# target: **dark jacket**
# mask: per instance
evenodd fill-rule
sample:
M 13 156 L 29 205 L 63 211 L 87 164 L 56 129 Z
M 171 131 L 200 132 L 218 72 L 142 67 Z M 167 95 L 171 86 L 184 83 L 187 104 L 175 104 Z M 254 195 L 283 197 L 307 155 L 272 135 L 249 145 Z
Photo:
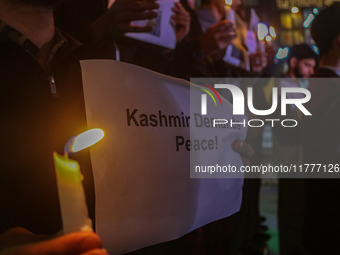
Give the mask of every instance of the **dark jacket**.
M 62 52 L 58 54 L 49 72 L 43 69 L 32 55 L 28 54 L 22 47 L 4 38 L 0 38 L 0 114 L 1 118 L 0 135 L 1 144 L 0 195 L 0 233 L 17 226 L 24 227 L 37 234 L 54 234 L 62 228 L 52 152 L 63 153 L 63 146 L 70 137 L 86 129 L 86 122 L 79 61 L 79 45 L 69 40 Z M 85 185 L 92 218 L 93 216 L 94 197 L 93 182 L 88 152 L 78 154 L 85 180 Z M 50 74 L 54 76 L 58 96 L 52 96 L 48 78 Z
M 322 85 L 320 82 L 311 84 L 310 89 L 312 97 L 310 101 L 306 104 L 307 109 L 312 113 L 312 117 L 304 116 L 303 123 L 302 141 L 303 149 L 304 163 L 314 163 L 323 165 L 321 172 L 323 172 L 324 168 L 329 169 L 331 163 L 340 165 L 340 79 L 334 72 L 328 69 L 319 68 L 315 74 L 315 78 L 335 78 L 333 79 L 324 79 Z M 305 247 L 310 254 L 339 254 L 338 246 L 340 222 L 339 216 L 340 214 L 340 180 L 338 176 L 337 178 L 321 179 L 311 179 L 305 180 L 305 209 L 303 235 Z M 332 168 L 333 174 L 336 169 Z
M 340 162 L 340 81 L 337 79 L 328 79 L 323 84 L 312 82 L 309 88 L 312 96 L 311 100 L 306 104 L 306 108 L 312 113 L 312 117 L 306 116 L 303 120 L 303 134 L 304 156 L 304 161 L 311 163 L 313 162 L 322 163 Z M 328 69 L 321 69 L 317 70 L 314 77 L 317 78 L 339 78 L 334 72 Z
M 67 0 L 63 0 L 59 2 L 54 14 L 55 18 L 55 23 L 58 28 L 62 29 L 70 34 L 79 41 L 86 45 L 91 46 L 92 43 L 90 26 L 92 21 L 93 22 L 103 14 L 104 14 L 107 9 L 108 4 L 108 0 L 73 0 L 71 1 Z

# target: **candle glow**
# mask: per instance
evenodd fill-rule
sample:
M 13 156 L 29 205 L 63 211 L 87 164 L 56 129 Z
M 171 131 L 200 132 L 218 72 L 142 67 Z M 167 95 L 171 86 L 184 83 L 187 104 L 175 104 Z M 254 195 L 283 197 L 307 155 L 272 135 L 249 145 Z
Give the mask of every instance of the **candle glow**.
M 276 32 L 273 26 L 270 26 L 269 30 L 269 34 L 270 34 L 272 38 L 276 38 Z
M 99 141 L 104 137 L 104 133 L 102 129 L 92 129 L 84 132 L 78 135 L 73 137 L 66 143 L 65 148 L 65 153 L 74 153 L 89 147 L 93 145 Z
M 268 32 L 268 28 L 267 25 L 263 23 L 259 23 L 258 26 L 258 39 L 261 40 L 265 40 L 263 39 L 267 36 L 269 31 Z
M 299 12 L 299 8 L 297 7 L 292 7 L 291 12 L 295 14 Z

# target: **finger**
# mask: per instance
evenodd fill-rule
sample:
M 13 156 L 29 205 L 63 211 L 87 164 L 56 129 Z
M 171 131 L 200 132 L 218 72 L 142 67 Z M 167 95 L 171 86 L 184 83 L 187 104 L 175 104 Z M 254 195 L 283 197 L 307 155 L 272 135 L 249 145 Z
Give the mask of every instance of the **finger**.
M 231 31 L 216 31 L 215 33 L 216 37 L 226 37 L 230 38 L 228 37 L 233 37 L 237 36 L 235 32 Z
M 183 13 L 175 13 L 175 14 L 170 17 L 174 17 L 183 18 L 190 20 L 190 16 Z
M 126 3 L 130 3 L 128 4 L 132 3 L 139 2 L 139 1 L 150 2 L 154 3 L 158 1 L 159 0 L 116 0 L 116 2 L 119 2 L 124 4 Z
M 109 255 L 107 251 L 104 249 L 96 249 L 80 254 L 83 255 Z
M 179 8 L 180 10 L 180 7 L 183 6 L 179 3 L 181 2 L 174 2 L 174 7 Z
M 138 1 L 138 2 L 131 5 L 131 11 L 143 11 L 159 9 L 159 4 L 155 2 L 143 1 Z
M 47 239 L 47 236 L 40 235 L 36 235 L 24 228 L 18 227 L 9 230 L 4 233 L 0 236 L 0 250 L 14 246 L 21 245 L 34 242 L 45 240 Z
M 233 145 L 233 149 L 237 152 L 243 157 L 250 159 L 253 157 L 254 153 L 254 151 L 250 144 L 249 144 L 246 142 L 239 139 L 238 139 L 234 141 L 232 147 Z
M 175 2 L 174 7 L 175 7 L 183 12 L 188 13 L 181 3 L 179 2 Z
M 79 232 L 70 234 L 51 240 L 31 245 L 30 245 L 22 249 L 27 249 L 28 253 L 26 254 L 32 254 L 51 255 L 49 254 L 58 255 L 72 255 L 84 253 L 91 250 L 101 248 L 101 241 L 98 235 L 94 233 L 90 232 Z
M 185 22 L 181 21 L 174 21 L 177 28 L 178 27 L 187 27 L 188 26 L 188 22 L 184 21 Z
M 184 6 L 183 8 L 181 4 L 180 7 L 176 6 L 173 7 L 172 10 L 175 14 L 179 14 L 184 15 L 189 17 L 190 15 L 184 8 Z
M 139 1 L 154 2 L 158 1 L 159 0 L 115 0 L 114 3 L 119 4 L 128 4 L 133 3 Z
M 226 27 L 220 26 L 222 27 L 218 27 L 216 30 L 216 32 L 225 33 L 235 33 L 236 35 L 236 30 L 232 27 Z
M 158 13 L 153 11 L 149 11 L 151 12 L 124 12 L 126 13 L 117 14 L 116 19 L 117 22 L 127 22 L 141 20 L 153 19 L 157 17 Z
M 251 164 L 250 160 L 248 158 L 244 157 L 242 157 L 242 161 L 244 166 L 250 166 Z
M 233 23 L 229 22 L 224 22 L 220 21 L 222 22 L 216 24 L 214 27 L 214 29 L 219 30 L 223 30 L 234 29 L 235 31 Z
M 189 24 L 190 20 L 185 17 L 183 17 L 173 16 L 172 19 L 174 22 L 179 23 Z
M 189 31 L 190 29 L 187 22 L 176 22 L 178 21 L 174 22 L 175 24 L 176 29 L 185 29 Z
M 149 10 L 154 10 L 159 8 L 159 4 L 154 1 L 136 0 L 129 0 L 131 1 L 121 2 L 117 3 L 112 5 L 111 10 L 116 13 L 120 13 L 132 11 L 136 11 L 141 12 Z
M 138 32 L 136 33 L 145 32 L 149 32 L 153 30 L 153 27 L 151 26 L 131 26 L 131 25 L 124 31 L 127 32 Z
M 176 12 L 180 12 L 180 9 L 175 5 L 174 5 L 171 10 L 173 10 L 171 11 L 178 13 Z
M 178 2 L 174 2 L 174 4 L 172 8 L 175 9 L 180 10 L 181 8 L 181 4 Z
M 216 40 L 220 42 L 224 42 L 229 43 L 236 37 L 233 35 L 218 35 L 220 36 L 216 36 Z
M 129 23 L 122 23 L 118 25 L 117 25 L 116 29 L 111 31 L 110 37 L 115 37 L 124 35 L 125 33 L 134 32 L 140 33 L 141 32 L 148 32 L 152 31 L 153 27 L 149 26 L 136 26 L 132 25 Z
M 178 14 L 186 14 L 186 12 L 179 8 L 175 6 L 171 9 L 173 13 Z
M 171 16 L 179 16 L 183 17 L 190 18 L 190 17 L 191 16 L 186 13 L 180 12 L 176 12 Z
M 234 23 L 232 21 L 228 20 L 222 20 L 218 22 L 217 25 L 232 26 L 234 26 Z
M 226 49 L 230 44 L 230 42 L 218 42 L 217 44 L 218 50 L 226 50 Z

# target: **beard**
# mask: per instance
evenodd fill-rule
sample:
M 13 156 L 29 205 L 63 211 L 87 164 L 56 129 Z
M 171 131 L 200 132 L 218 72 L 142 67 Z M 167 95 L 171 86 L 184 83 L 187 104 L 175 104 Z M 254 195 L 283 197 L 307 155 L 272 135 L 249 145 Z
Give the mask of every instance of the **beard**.
M 294 69 L 293 72 L 294 70 L 294 74 L 296 78 L 304 78 L 300 71 L 299 66 L 298 68 L 298 64 Z
M 8 0 L 8 2 L 10 2 L 14 4 L 26 5 L 34 7 L 40 7 L 44 8 L 51 9 L 55 8 L 60 1 L 61 3 L 61 0 Z

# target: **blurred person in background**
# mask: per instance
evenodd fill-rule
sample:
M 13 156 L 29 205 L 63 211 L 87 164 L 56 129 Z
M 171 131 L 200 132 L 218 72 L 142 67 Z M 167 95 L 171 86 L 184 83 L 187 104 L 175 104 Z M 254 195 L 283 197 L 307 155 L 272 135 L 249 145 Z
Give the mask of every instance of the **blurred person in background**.
M 247 75 L 245 71 L 250 72 L 262 72 L 263 68 L 266 67 L 267 63 L 264 52 L 257 51 L 256 34 L 258 19 L 256 23 L 254 19 L 258 18 L 254 10 L 251 11 L 245 8 L 241 0 L 232 1 L 231 5 L 226 5 L 225 1 L 221 0 L 204 0 L 201 5 L 196 11 L 203 33 L 204 32 L 213 25 L 224 23 L 228 21 L 231 24 L 235 34 L 232 41 L 228 44 L 226 48 L 215 53 L 212 58 L 216 63 L 221 77 L 225 76 L 240 77 Z M 258 60 L 260 60 L 260 66 Z
M 295 45 L 290 48 L 289 53 L 287 60 L 289 67 L 288 72 L 287 70 L 286 77 L 288 77 L 293 79 L 300 78 L 310 78 L 314 73 L 316 66 L 318 62 L 318 57 L 317 55 L 311 47 L 306 44 L 297 44 L 299 45 Z
M 228 45 L 230 45 L 232 41 L 236 36 L 234 27 L 230 21 L 223 21 L 212 25 L 203 31 L 196 13 L 196 1 L 194 0 L 189 1 L 185 0 L 181 0 L 181 2 L 186 9 L 190 14 L 191 20 L 190 31 L 184 42 L 175 49 L 175 62 L 173 74 L 175 76 L 189 80 L 192 77 L 217 77 L 221 76 L 213 56 L 226 49 Z
M 287 179 L 279 177 L 278 219 L 280 246 L 280 254 L 298 254 L 303 253 L 302 236 L 302 231 L 304 212 L 304 179 Z M 287 60 L 289 68 L 287 72 L 280 81 L 279 88 L 307 88 L 310 80 L 305 80 L 313 75 L 318 62 L 318 56 L 310 46 L 306 44 L 298 44 L 290 48 Z M 274 160 L 276 165 L 298 165 L 302 163 L 301 138 L 301 130 L 299 127 L 293 128 L 285 128 L 281 126 L 276 126 L 273 129 Z M 297 120 L 300 124 L 302 117 L 300 110 L 293 105 L 288 105 L 286 118 Z M 304 96 L 302 93 L 288 93 L 286 98 L 300 98 Z M 280 119 L 282 116 L 273 117 Z
M 212 253 L 218 254 L 222 251 L 227 249 L 229 254 L 262 254 L 266 249 L 266 242 L 270 237 L 264 233 L 265 227 L 261 225 L 262 220 L 259 213 L 259 201 L 260 179 L 244 179 L 243 199 L 240 212 L 223 221 L 216 222 L 214 226 L 212 225 L 203 229 L 203 236 L 208 240 L 207 245 Z M 217 50 L 206 56 L 208 61 L 214 68 L 214 77 L 237 77 L 241 78 L 259 76 L 259 74 L 250 73 L 246 68 L 246 64 L 242 66 L 238 64 L 233 65 L 225 62 L 226 49 L 236 40 L 242 49 L 234 59 L 237 57 L 241 59 L 248 54 L 240 54 L 247 51 L 242 42 L 246 33 L 247 23 L 235 12 L 242 7 L 242 1 L 234 1 L 230 8 L 226 10 L 225 2 L 221 0 L 208 0 L 203 2 L 203 5 L 196 10 L 196 14 L 200 24 L 203 35 L 208 32 L 211 28 L 222 26 L 227 26 L 220 28 L 221 34 L 221 39 L 226 38 L 229 33 L 229 41 Z M 252 163 L 256 165 L 261 161 L 261 152 L 262 132 L 262 128 L 252 128 L 248 130 L 247 140 L 255 150 Z M 254 101 L 258 109 L 264 107 L 262 98 L 264 98 L 262 87 L 254 85 L 255 97 Z M 220 240 L 224 240 L 223 246 L 215 236 L 219 236 Z M 220 234 L 211 234 L 215 232 Z M 234 37 L 230 37 L 231 33 Z M 233 49 L 236 49 L 233 44 Z M 225 35 L 222 34 L 223 30 Z
M 313 80 L 309 88 L 311 92 L 311 100 L 306 104 L 306 108 L 312 113 L 312 116 L 304 116 L 303 121 L 302 143 L 303 149 L 303 163 L 312 163 L 330 165 L 339 164 L 340 160 L 340 81 L 339 83 L 340 71 L 340 3 L 338 1 L 329 7 L 321 11 L 312 24 L 311 30 L 313 38 L 319 48 L 320 56 L 320 63 L 314 75 L 317 78 L 329 78 L 321 83 L 319 79 Z M 303 232 L 304 246 L 309 254 L 339 254 L 340 205 L 340 179 L 327 177 L 331 179 L 311 179 L 305 180 L 305 206 Z
M 234 74 L 228 74 L 224 57 L 225 57 L 227 49 L 231 49 L 234 53 L 234 59 L 238 62 L 232 64 L 236 67 L 238 67 L 241 60 L 245 60 L 242 55 L 242 51 L 244 51 L 244 47 L 242 45 L 241 50 L 235 47 L 230 45 L 241 41 L 240 35 L 243 33 L 239 31 L 242 30 L 244 25 L 240 17 L 235 12 L 237 8 L 241 5 L 242 1 L 234 1 L 228 12 L 226 9 L 226 5 L 224 0 L 204 0 L 201 5 L 196 11 L 197 16 L 203 33 L 205 33 L 210 27 L 215 26 L 220 26 L 220 29 L 229 30 L 231 31 L 228 33 L 233 33 L 233 40 L 228 42 L 228 44 L 223 48 L 218 51 L 214 52 L 210 57 L 214 63 L 216 71 L 218 77 L 235 76 Z M 225 41 L 229 37 L 224 36 Z M 232 67 L 228 67 L 228 69 L 232 69 Z M 223 28 L 222 24 L 225 24 Z

